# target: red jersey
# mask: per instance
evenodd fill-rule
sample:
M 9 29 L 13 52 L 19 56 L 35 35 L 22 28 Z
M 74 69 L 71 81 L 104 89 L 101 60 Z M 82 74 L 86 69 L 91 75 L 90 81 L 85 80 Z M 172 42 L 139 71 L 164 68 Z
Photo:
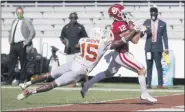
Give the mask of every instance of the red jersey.
M 113 39 L 113 41 L 116 41 L 121 39 L 120 34 L 130 29 L 129 28 L 129 27 L 127 23 L 123 21 L 116 21 L 112 23 L 111 30 L 111 36 Z M 114 49 L 118 52 L 123 53 L 129 50 L 129 46 L 128 43 L 123 44 L 121 47 Z

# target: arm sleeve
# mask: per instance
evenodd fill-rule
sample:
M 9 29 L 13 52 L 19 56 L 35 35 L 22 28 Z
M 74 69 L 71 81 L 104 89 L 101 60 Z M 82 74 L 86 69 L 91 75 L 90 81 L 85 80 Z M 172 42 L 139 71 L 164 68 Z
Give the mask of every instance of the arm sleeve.
M 62 28 L 61 35 L 59 38 L 62 40 L 64 40 L 65 36 L 65 26 Z
M 29 20 L 25 20 L 25 23 L 30 33 L 27 40 L 26 39 L 26 43 L 30 43 L 35 36 L 36 33 L 31 21 Z
M 163 40 L 165 48 L 166 49 L 168 49 L 168 39 L 167 34 L 166 23 L 165 23 L 163 31 Z
M 11 25 L 11 30 L 10 28 L 8 39 L 9 43 L 11 43 L 11 38 L 12 34 L 11 36 L 12 31 L 11 33 L 13 26 L 13 25 L 15 21 L 14 19 Z
M 80 38 L 78 42 L 79 45 L 84 39 L 85 38 Z
M 84 37 L 88 37 L 88 36 L 84 27 L 83 25 L 82 28 L 82 29 L 80 33 L 81 38 Z

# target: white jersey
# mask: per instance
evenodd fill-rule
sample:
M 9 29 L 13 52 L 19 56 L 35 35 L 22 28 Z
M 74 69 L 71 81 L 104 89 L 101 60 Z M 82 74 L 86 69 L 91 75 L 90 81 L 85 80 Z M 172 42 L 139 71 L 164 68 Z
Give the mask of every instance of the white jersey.
M 102 39 L 101 40 L 88 38 L 82 38 L 79 40 L 80 48 L 80 55 L 75 58 L 75 60 L 79 62 L 81 64 L 87 67 L 88 71 L 90 71 L 94 68 L 101 58 L 105 52 L 107 48 L 107 47 L 110 43 L 110 41 Z

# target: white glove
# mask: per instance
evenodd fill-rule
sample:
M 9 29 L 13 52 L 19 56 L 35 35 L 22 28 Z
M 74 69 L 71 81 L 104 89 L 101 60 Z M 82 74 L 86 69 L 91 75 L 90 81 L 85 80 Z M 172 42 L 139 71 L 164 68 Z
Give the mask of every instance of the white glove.
M 146 26 L 142 25 L 140 28 L 140 31 L 143 32 L 147 30 Z
M 142 26 L 143 26 L 143 22 L 145 21 L 141 20 L 137 20 L 139 21 L 135 21 L 134 24 L 134 28 L 136 31 L 140 31 Z

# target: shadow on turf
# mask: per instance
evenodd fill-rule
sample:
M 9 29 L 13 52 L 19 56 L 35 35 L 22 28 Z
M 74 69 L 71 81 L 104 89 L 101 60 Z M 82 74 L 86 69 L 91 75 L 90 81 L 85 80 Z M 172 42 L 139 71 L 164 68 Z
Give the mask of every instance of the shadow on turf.
M 84 105 L 90 105 L 88 104 L 95 105 L 100 105 L 98 104 L 103 105 L 109 105 L 116 104 L 118 105 L 123 104 L 128 104 L 141 105 L 150 105 L 163 104 L 161 103 L 156 103 L 146 102 L 142 102 L 130 103 L 118 102 L 114 103 L 104 102 L 90 103 L 91 102 L 87 103 L 79 103 L 75 102 L 73 103 L 51 103 L 49 104 L 56 105 L 62 105 L 71 104 Z M 32 103 L 28 102 L 25 103 L 28 104 L 32 105 Z M 35 104 L 35 103 L 34 102 L 34 104 Z M 40 104 L 40 103 L 39 102 L 39 104 Z
M 89 105 L 90 104 L 95 105 L 99 104 L 97 105 L 101 104 L 102 105 L 106 105 L 119 104 L 132 104 L 137 105 L 135 104 L 140 105 L 150 105 L 163 104 L 161 103 L 157 103 L 145 102 L 131 103 L 125 103 L 121 102 L 113 103 L 102 102 L 104 103 L 98 102 L 96 103 L 76 103 L 74 104 L 83 105 Z
M 166 89 L 170 89 L 168 90 L 173 89 L 181 89 L 183 87 L 174 86 L 170 86 L 172 87 L 164 87 L 163 90 Z M 157 90 L 161 90 L 161 89 L 154 86 L 151 87 L 153 88 L 149 88 L 150 90 L 154 89 Z

